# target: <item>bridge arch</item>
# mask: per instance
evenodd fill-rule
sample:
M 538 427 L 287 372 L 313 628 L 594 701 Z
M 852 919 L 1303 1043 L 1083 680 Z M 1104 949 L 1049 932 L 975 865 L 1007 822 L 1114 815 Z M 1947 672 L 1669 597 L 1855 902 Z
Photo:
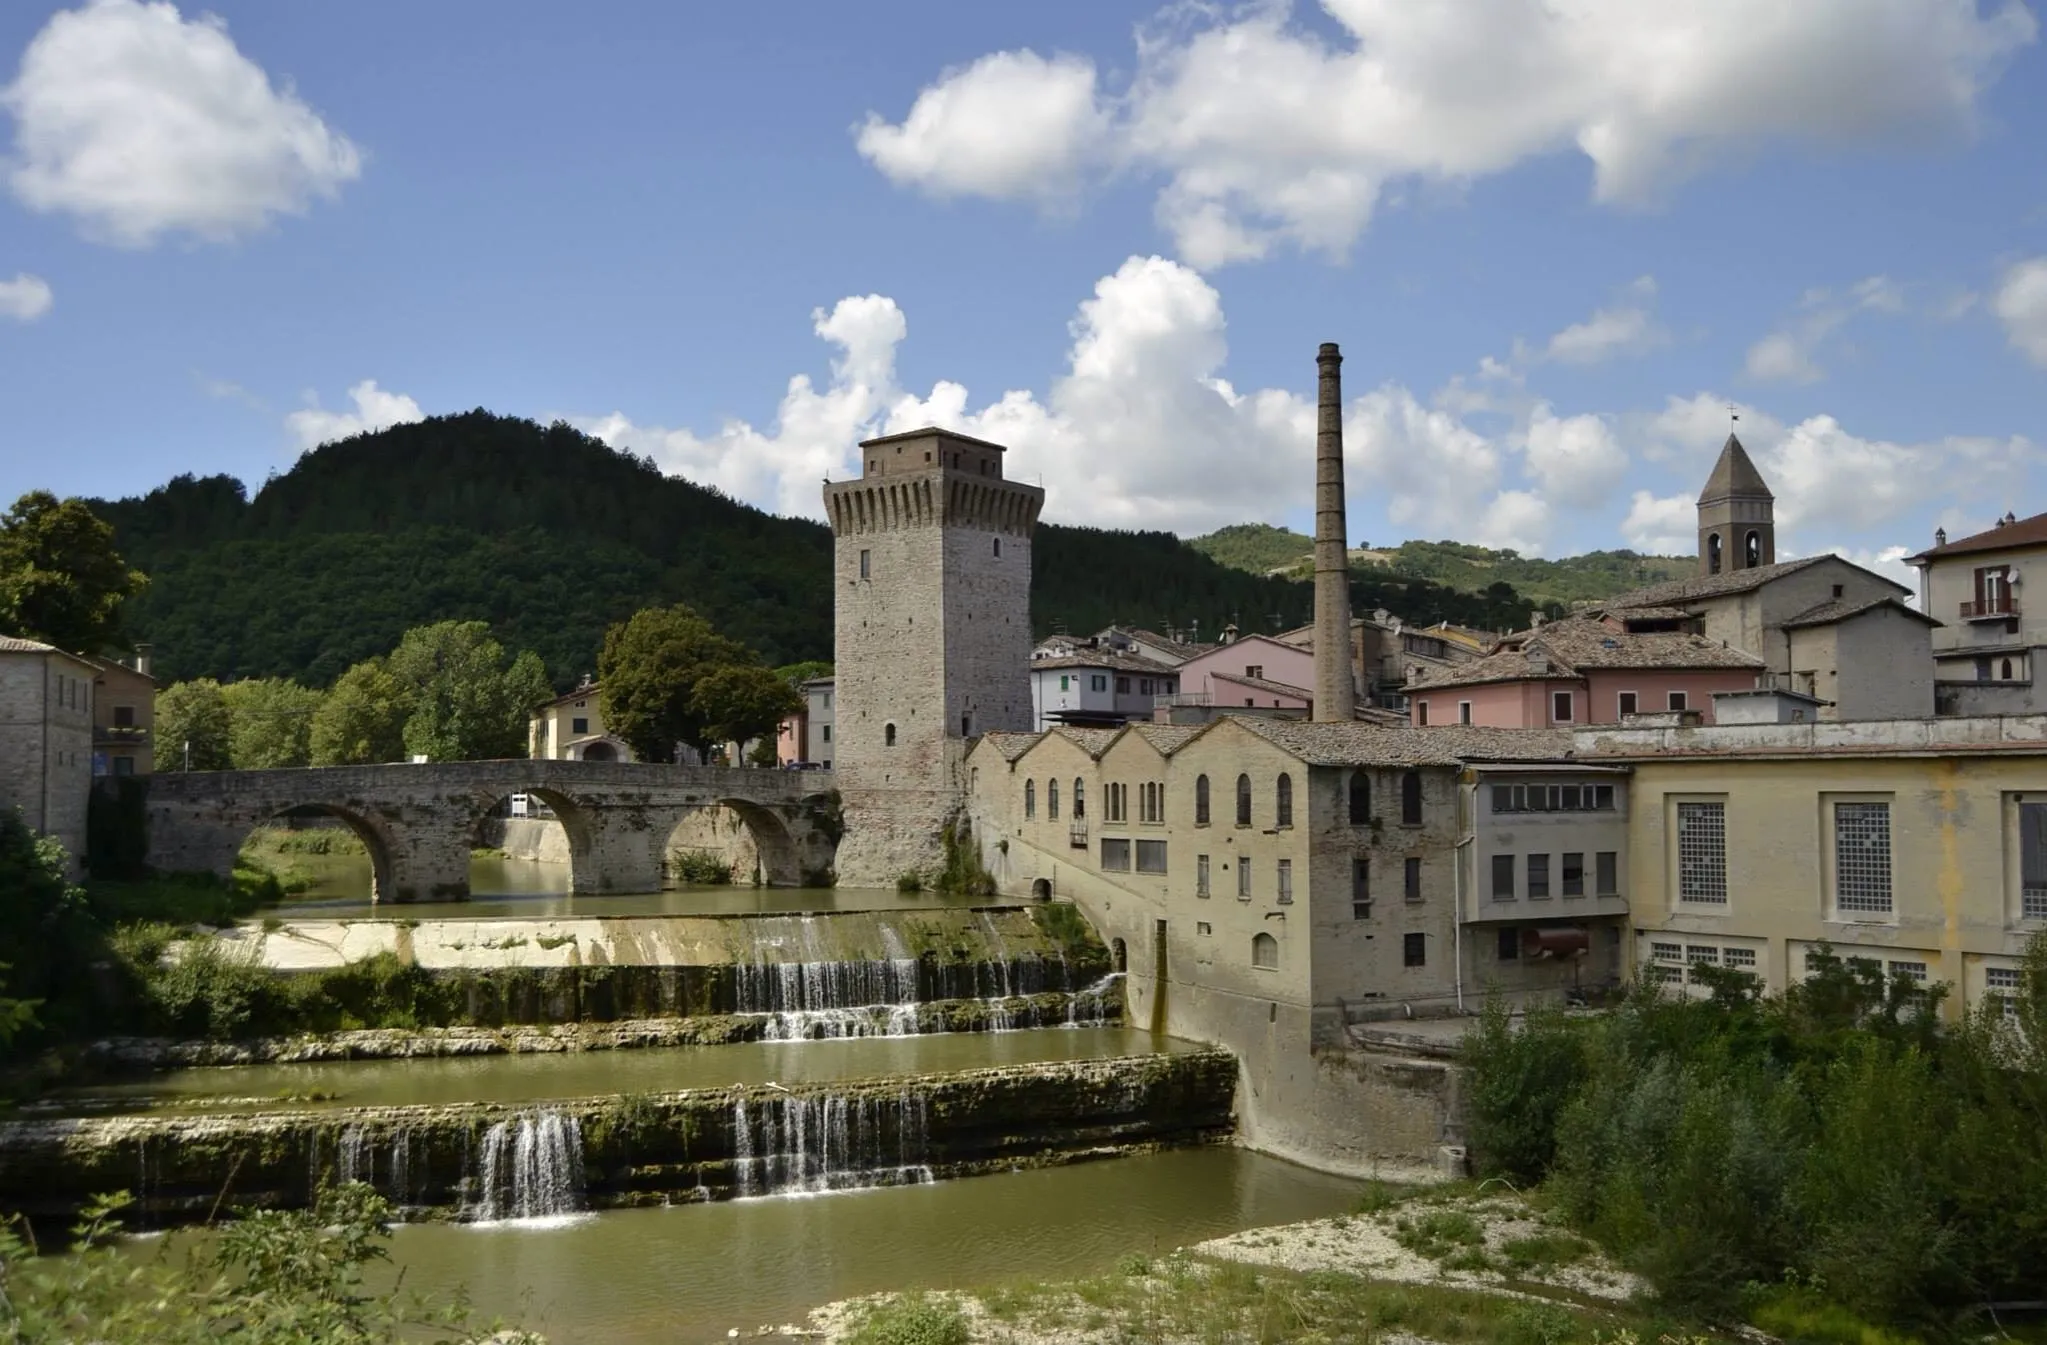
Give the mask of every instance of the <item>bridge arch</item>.
M 570 892 L 580 892 L 595 879 L 593 860 L 596 826 L 591 808 L 568 792 L 542 785 L 496 787 L 479 792 L 476 811 L 468 831 L 472 848 L 492 848 L 495 844 L 489 834 L 496 819 L 521 820 L 516 808 L 518 799 L 528 800 L 528 809 L 523 815 L 526 820 L 560 825 L 565 835 Z
M 397 889 L 391 837 L 370 815 L 341 803 L 311 797 L 306 801 L 273 808 L 254 817 L 241 831 L 235 843 L 234 855 L 238 857 L 256 832 L 295 817 L 318 816 L 337 820 L 362 844 L 368 856 L 371 872 L 370 901 L 377 902 L 394 900 Z
M 813 823 L 788 805 L 772 806 L 744 798 L 719 797 L 683 811 L 663 847 L 664 863 L 672 873 L 674 857 L 684 851 L 707 848 L 733 866 L 732 882 L 743 885 L 753 880 L 757 868 L 759 880 L 765 886 L 790 887 L 818 881 L 821 870 L 829 867 L 829 854 L 821 862 L 814 853 Z M 738 844 L 716 824 L 726 816 L 744 834 L 745 844 Z

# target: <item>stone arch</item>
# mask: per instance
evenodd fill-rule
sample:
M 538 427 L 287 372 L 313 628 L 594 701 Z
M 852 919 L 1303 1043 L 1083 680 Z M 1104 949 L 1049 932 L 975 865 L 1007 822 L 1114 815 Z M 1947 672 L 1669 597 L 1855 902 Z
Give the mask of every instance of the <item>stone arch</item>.
M 341 804 L 315 800 L 285 805 L 260 813 L 241 829 L 222 872 L 231 872 L 235 858 L 255 831 L 293 815 L 315 814 L 340 821 L 366 849 L 371 867 L 371 888 L 368 898 L 375 904 L 407 899 L 399 894 L 391 839 L 382 825 L 367 814 Z
M 1053 894 L 1052 885 L 1049 879 L 1041 877 L 1033 880 L 1031 887 L 1031 897 L 1034 902 L 1050 902 Z
M 580 759 L 587 762 L 613 762 L 620 759 L 617 750 L 609 741 L 599 740 L 587 744 L 581 752 Z
M 552 820 L 559 823 L 565 833 L 569 892 L 596 890 L 593 860 L 596 830 L 591 810 L 569 795 L 555 789 L 533 786 L 514 786 L 483 797 L 472 823 L 470 843 L 479 847 L 488 845 L 487 829 L 494 818 L 507 815 L 516 795 L 544 805 Z M 551 820 L 543 814 L 534 820 Z
M 1723 545 L 1721 536 L 1717 531 L 1707 536 L 1707 565 L 1709 574 L 1720 574 L 1723 567 Z
M 1110 947 L 1112 963 L 1112 971 L 1120 973 L 1127 971 L 1127 945 L 1122 937 L 1112 939 Z
M 745 799 L 728 797 L 690 810 L 663 837 L 662 856 L 665 865 L 675 833 L 712 808 L 728 811 L 743 829 L 750 845 L 726 850 L 725 857 L 745 860 L 750 855 L 753 864 L 735 863 L 731 881 L 743 886 L 753 881 L 752 865 L 756 865 L 763 885 L 778 887 L 801 886 L 819 870 L 829 868 L 829 861 L 820 862 L 810 852 L 816 846 L 806 844 L 782 810 Z

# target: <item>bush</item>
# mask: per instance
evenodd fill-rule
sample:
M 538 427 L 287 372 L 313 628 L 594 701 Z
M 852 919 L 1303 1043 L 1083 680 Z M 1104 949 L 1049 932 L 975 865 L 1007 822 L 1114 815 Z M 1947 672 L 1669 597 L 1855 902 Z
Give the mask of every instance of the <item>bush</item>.
M 915 871 L 905 871 L 899 875 L 896 881 L 896 891 L 901 894 L 916 894 L 923 891 L 925 884 L 923 876 Z
M 1477 1029 L 1466 1037 L 1463 1055 L 1469 1071 L 1470 1141 L 1481 1171 L 1528 1185 L 1540 1180 L 1553 1162 L 1558 1119 L 1585 1076 L 1584 1034 L 1560 1009 L 1533 1007 L 1517 1032 L 1504 1002 L 1492 997 L 1486 1004 Z
M 672 853 L 670 860 L 671 872 L 678 882 L 695 885 L 730 885 L 733 874 L 732 865 L 709 851 L 697 849 Z
M 921 1294 L 899 1296 L 869 1309 L 850 1339 L 850 1345 L 969 1345 L 971 1335 L 964 1316 L 954 1304 Z

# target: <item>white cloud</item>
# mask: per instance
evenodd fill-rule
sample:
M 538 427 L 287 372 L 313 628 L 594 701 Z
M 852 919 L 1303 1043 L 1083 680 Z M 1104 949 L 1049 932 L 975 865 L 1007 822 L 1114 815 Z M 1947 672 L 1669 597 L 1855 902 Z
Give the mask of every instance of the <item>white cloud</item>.
M 285 417 L 287 427 L 303 449 L 309 450 L 324 444 L 405 423 L 418 422 L 426 417 L 413 397 L 380 389 L 374 380 L 365 380 L 348 389 L 348 395 L 355 408 L 353 413 L 321 409 L 315 396 L 308 394 L 309 406 Z
M 1537 404 L 1526 433 L 1526 467 L 1549 500 L 1571 507 L 1588 508 L 1602 504 L 1619 484 L 1629 465 L 1629 459 L 1606 420 L 1592 413 L 1558 418 L 1547 404 Z
M 1084 58 L 1058 54 L 1049 60 L 1026 50 L 991 54 L 962 69 L 948 71 L 920 93 L 902 124 L 894 126 L 872 112 L 856 132 L 857 150 L 897 184 L 918 186 L 937 195 L 969 194 L 998 198 L 1043 198 L 1069 195 L 1079 184 L 1084 169 L 1102 147 L 1108 128 L 1107 115 L 1097 101 L 1095 66 Z
M 1816 357 L 1821 346 L 1835 336 L 1851 319 L 1863 313 L 1901 314 L 1909 310 L 1904 287 L 1888 276 L 1876 275 L 1857 282 L 1839 296 L 1825 289 L 1810 289 L 1800 300 L 1800 315 L 1749 348 L 1743 372 L 1756 381 L 1810 383 L 1826 376 Z M 1930 305 L 1929 315 L 1947 321 L 1957 302 L 1952 294 Z
M 11 280 L 0 280 L 0 318 L 7 318 L 26 323 L 35 321 L 49 311 L 53 303 L 53 293 L 50 286 L 40 277 L 26 273 L 19 273 Z
M 1156 212 L 1186 261 L 1203 268 L 1264 256 L 1278 245 L 1339 254 L 1363 231 L 1387 186 L 1409 179 L 1463 182 L 1574 146 L 1592 162 L 1598 200 L 1644 204 L 1716 159 L 1771 143 L 1870 144 L 1970 133 L 1980 93 L 2037 31 L 2032 14 L 2017 0 L 1902 0 L 1571 0 L 1491 0 L 1465 7 L 1400 0 L 1321 0 L 1341 35 L 1332 41 L 1296 23 L 1287 0 L 1239 6 L 1171 5 L 1139 37 L 1135 72 L 1123 93 L 1104 90 L 1086 61 L 1046 62 L 1029 52 L 996 53 L 927 87 L 900 126 L 873 116 L 859 131 L 861 150 L 890 176 L 931 191 L 1014 197 L 1124 167 L 1163 176 Z
M 1571 364 L 1593 364 L 1619 354 L 1638 353 L 1661 343 L 1668 337 L 1655 321 L 1650 307 L 1657 291 L 1653 277 L 1643 275 L 1628 287 L 1621 302 L 1598 310 L 1586 321 L 1571 325 L 1553 335 L 1545 349 L 1548 359 Z
M 1312 475 L 1314 403 L 1290 388 L 1239 392 L 1221 374 L 1227 355 L 1220 295 L 1184 265 L 1157 257 L 1132 257 L 1098 284 L 1074 316 L 1066 368 L 1043 396 L 1016 389 L 978 407 L 958 382 L 940 381 L 923 397 L 898 387 L 894 352 L 908 330 L 902 312 L 881 295 L 847 299 L 814 317 L 815 332 L 838 350 L 828 385 L 819 389 L 806 374 L 790 379 L 771 427 L 733 419 L 712 434 L 637 424 L 622 413 L 575 422 L 614 445 L 651 455 L 663 466 L 777 512 L 819 516 L 821 478 L 856 472 L 855 446 L 861 438 L 936 424 L 1004 444 L 1012 450 L 1004 469 L 1017 479 L 1044 483 L 1048 517 L 1063 522 L 1195 532 L 1257 517 L 1277 521 L 1299 506 Z M 1473 534 L 1533 549 L 1542 539 L 1540 502 L 1498 493 L 1504 449 L 1448 413 L 1423 406 L 1405 389 L 1387 386 L 1354 399 L 1345 410 L 1351 481 L 1372 493 L 1395 523 L 1447 537 Z
M 288 87 L 275 88 L 264 71 L 236 48 L 223 21 L 211 14 L 184 20 L 174 4 L 133 0 L 90 0 L 82 8 L 57 12 L 27 46 L 15 81 L 0 90 L 0 104 L 15 118 L 15 150 L 8 175 L 15 195 L 32 210 L 72 213 L 95 236 L 123 246 L 147 246 L 163 234 L 184 232 L 205 240 L 224 240 L 260 227 L 275 215 L 301 213 L 317 198 L 330 198 L 361 172 L 361 152 L 332 129 Z
M 2011 345 L 2036 365 L 2047 369 L 2047 255 L 2020 262 L 2005 271 L 1994 300 L 1994 309 L 2004 327 Z
M 1697 543 L 1697 506 L 1693 496 L 1685 494 L 1658 497 L 1648 490 L 1635 490 L 1630 509 L 1621 526 L 1622 535 L 1629 547 L 1641 553 L 1655 555 L 1695 555 Z

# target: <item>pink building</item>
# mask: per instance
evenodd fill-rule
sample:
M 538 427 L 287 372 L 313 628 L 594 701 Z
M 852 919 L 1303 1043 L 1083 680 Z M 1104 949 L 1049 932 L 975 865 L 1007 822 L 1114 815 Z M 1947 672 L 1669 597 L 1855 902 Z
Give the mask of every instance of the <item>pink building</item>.
M 1642 618 L 1665 629 L 1631 630 L 1627 613 L 1566 618 L 1508 637 L 1494 653 L 1466 664 L 1423 675 L 1408 687 L 1411 722 L 1418 727 L 1457 724 L 1519 728 L 1612 724 L 1639 712 L 1694 711 L 1710 724 L 1713 692 L 1754 689 L 1764 665 L 1760 659 L 1687 630 L 1672 630 L 1666 613 Z
M 1203 695 L 1217 708 L 1240 707 L 1306 710 L 1312 697 L 1314 662 L 1312 651 L 1260 635 L 1249 635 L 1205 651 L 1178 666 L 1180 695 Z

